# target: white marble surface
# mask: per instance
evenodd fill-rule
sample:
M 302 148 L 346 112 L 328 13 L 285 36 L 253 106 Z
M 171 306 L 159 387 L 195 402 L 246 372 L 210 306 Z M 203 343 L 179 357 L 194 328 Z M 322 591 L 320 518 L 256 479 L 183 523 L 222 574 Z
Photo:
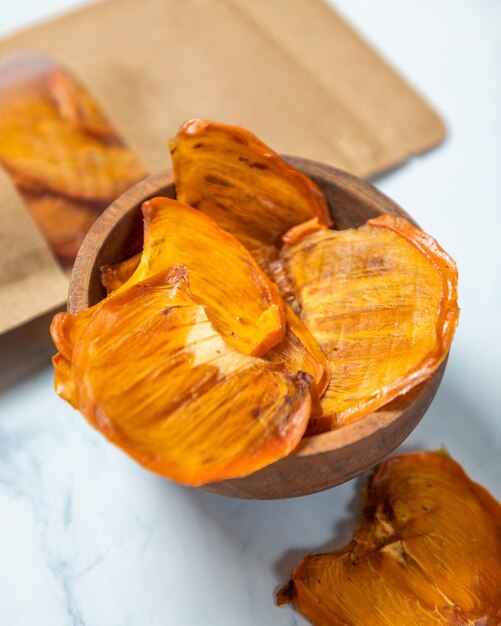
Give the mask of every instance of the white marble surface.
M 0 623 L 10 626 L 254 626 L 306 624 L 287 607 L 274 607 L 273 594 L 302 555 L 340 545 L 351 535 L 357 480 L 319 495 L 289 501 L 249 502 L 226 499 L 177 486 L 144 471 L 90 429 L 82 419 L 52 393 L 52 373 L 48 364 L 47 318 L 0 338 Z M 379 186 L 408 210 L 457 259 L 461 272 L 461 322 L 443 385 L 430 412 L 401 449 L 437 448 L 443 442 L 471 475 L 501 497 L 500 344 L 501 278 L 501 188 L 499 170 L 501 159 L 501 86 L 499 70 L 501 47 L 501 3 L 497 0 L 448 0 L 432 1 L 366 0 L 338 0 L 337 5 L 438 108 L 448 123 L 450 134 L 444 146 L 377 181 Z M 0 7 L 0 34 L 76 3 L 71 0 L 29 1 Z

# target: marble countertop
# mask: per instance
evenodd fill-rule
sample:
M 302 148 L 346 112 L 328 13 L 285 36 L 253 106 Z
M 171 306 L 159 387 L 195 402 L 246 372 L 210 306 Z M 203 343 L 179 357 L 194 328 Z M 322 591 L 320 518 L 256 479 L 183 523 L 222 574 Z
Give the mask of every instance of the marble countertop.
M 184 488 L 148 473 L 98 435 L 52 391 L 52 372 L 47 360 L 52 351 L 47 335 L 48 318 L 43 318 L 0 338 L 0 623 L 11 626 L 230 626 L 305 625 L 305 621 L 288 607 L 274 606 L 274 593 L 303 555 L 340 546 L 352 535 L 360 478 L 325 493 L 287 501 L 238 501 Z M 377 185 L 406 209 L 457 259 L 461 276 L 460 290 L 461 320 L 444 381 L 432 408 L 400 450 L 432 449 L 444 444 L 474 478 L 501 498 L 501 398 L 501 243 L 501 178 L 501 84 L 499 77 L 501 6 L 498 0 L 443 0 L 439 3 L 357 0 L 338 0 L 335 4 L 437 108 L 448 123 L 449 137 L 441 147 L 376 181 Z M 28 1 L 0 8 L 0 34 L 77 3 L 72 0 Z

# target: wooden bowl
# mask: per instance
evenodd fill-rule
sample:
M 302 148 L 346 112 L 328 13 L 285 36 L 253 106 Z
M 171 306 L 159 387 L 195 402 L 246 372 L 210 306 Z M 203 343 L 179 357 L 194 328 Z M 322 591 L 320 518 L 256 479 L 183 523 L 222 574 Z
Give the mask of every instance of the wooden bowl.
M 202 488 L 207 491 L 233 497 L 253 499 L 275 499 L 306 495 L 338 485 L 352 478 L 376 464 L 397 447 L 414 429 L 429 407 L 438 388 L 446 366 L 445 361 L 432 377 L 405 395 L 360 420 L 334 431 L 305 438 L 291 455 L 246 477 L 208 484 Z M 95 304 L 106 295 L 100 279 L 100 266 L 124 260 L 142 249 L 142 217 L 140 209 L 144 201 L 156 196 L 176 197 L 171 171 L 165 171 L 152 176 L 137 184 L 118 198 L 97 220 L 85 239 L 75 262 L 69 287 L 69 310 L 74 313 Z M 337 228 L 342 229 L 360 226 L 369 219 L 385 213 L 397 214 L 413 221 L 401 208 L 370 184 L 357 177 L 324 164 L 296 157 L 285 157 L 289 163 L 312 178 L 325 193 Z

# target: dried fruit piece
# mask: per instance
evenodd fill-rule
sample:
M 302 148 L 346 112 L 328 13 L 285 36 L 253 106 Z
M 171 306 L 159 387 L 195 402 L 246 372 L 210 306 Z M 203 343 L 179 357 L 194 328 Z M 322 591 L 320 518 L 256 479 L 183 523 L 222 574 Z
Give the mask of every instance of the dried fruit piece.
M 501 623 L 501 506 L 485 489 L 470 480 L 459 465 L 443 452 L 424 452 L 391 458 L 378 468 L 369 484 L 369 491 L 364 513 L 369 521 L 355 532 L 352 542 L 346 547 L 332 553 L 308 556 L 296 567 L 290 584 L 279 593 L 279 603 L 292 602 L 315 626 L 379 626 L 417 624 L 421 626 L 447 624 L 451 626 L 483 625 L 494 626 Z
M 63 69 L 58 68 L 51 73 L 48 80 L 50 92 L 55 102 L 61 117 L 77 129 L 96 136 L 111 139 L 115 139 L 115 132 L 103 114 L 101 109 L 88 90 L 79 83 Z
M 278 260 L 279 256 L 279 252 L 278 248 L 274 245 L 264 245 L 253 249 L 251 253 L 254 258 L 263 271 L 268 275 L 271 275 L 270 269 L 270 265 Z
M 375 410 L 429 377 L 438 367 L 448 353 L 458 319 L 457 292 L 457 273 L 454 262 L 433 239 L 402 218 L 386 215 L 372 220 L 360 228 L 340 231 L 325 230 L 303 237 L 296 244 L 282 248 L 279 263 L 274 263 L 274 275 L 285 299 L 292 304 L 326 355 L 331 375 L 330 383 L 321 401 L 323 416 L 321 426 L 330 416 L 332 427 L 350 422 Z
M 283 365 L 286 371 L 294 373 L 301 371 L 308 373 L 312 378 L 310 391 L 317 407 L 320 396 L 325 390 L 329 378 L 326 359 L 312 335 L 290 307 L 286 307 L 285 311 L 286 327 L 284 337 L 280 343 L 268 351 L 265 356 L 266 360 Z M 123 285 L 133 274 L 140 261 L 141 252 L 120 263 L 103 266 L 101 270 L 103 284 L 107 290 L 108 295 Z
M 93 314 L 95 307 L 91 307 L 74 315 L 63 313 L 56 314 L 52 320 L 50 328 L 50 334 L 58 352 L 52 359 L 55 374 L 54 383 L 55 391 L 75 408 L 78 408 L 76 389 L 72 374 L 71 366 L 74 346 L 87 326 Z
M 78 409 L 76 397 L 76 392 L 71 372 L 71 362 L 58 352 L 52 359 L 54 370 L 54 388 L 57 394 L 71 405 L 73 408 Z
M 322 231 L 328 228 L 316 218 L 310 220 L 297 225 L 289 229 L 282 237 L 283 243 L 290 245 L 297 243 L 306 236 L 310 235 L 317 232 Z
M 137 253 L 137 254 L 121 262 L 110 265 L 105 265 L 101 267 L 101 279 L 108 295 L 123 285 L 133 274 L 139 265 L 141 258 L 141 253 Z
M 31 190 L 35 187 L 82 200 L 110 202 L 145 175 L 145 171 L 137 159 L 129 150 L 118 143 L 108 144 L 73 127 L 60 117 L 55 105 L 42 95 L 34 95 L 26 100 L 14 100 L 3 106 L 0 118 L 0 161 L 8 171 L 14 175 L 21 189 Z
M 189 273 L 191 290 L 196 301 L 203 302 L 210 320 L 228 343 L 245 354 L 261 356 L 283 339 L 286 327 L 284 305 L 277 288 L 261 270 L 249 252 L 232 236 L 221 229 L 211 218 L 180 202 L 169 198 L 157 197 L 144 203 L 142 208 L 144 217 L 145 241 L 140 263 L 132 276 L 120 289 L 124 289 L 174 265 L 185 265 Z
M 98 430 L 149 469 L 185 484 L 194 485 L 246 475 L 288 454 L 298 443 L 305 429 L 310 410 L 309 377 L 300 373 L 293 375 L 264 360 L 244 355 L 230 347 L 213 328 L 202 306 L 194 301 L 189 291 L 185 269 L 175 266 L 127 289 L 116 292 L 87 311 L 74 315 L 63 313 L 55 317 L 52 329 L 53 338 L 62 355 L 55 358 L 59 385 L 64 397 L 70 400 Z
M 251 250 L 262 245 L 278 244 L 282 235 L 291 227 L 316 217 L 322 224 L 331 225 L 331 219 L 324 195 L 312 180 L 286 163 L 281 157 L 260 141 L 256 136 L 242 128 L 196 119 L 185 123 L 170 144 L 177 198 L 210 216 L 225 230 L 231 233 Z
M 284 338 L 279 344 L 267 352 L 265 358 L 272 362 L 282 364 L 286 371 L 293 373 L 300 371 L 308 373 L 312 378 L 310 389 L 315 410 L 315 415 L 319 410 L 319 401 L 329 382 L 329 373 L 327 361 L 325 356 L 307 328 L 290 307 L 286 306 L 286 313 L 287 328 Z
M 25 192 L 23 198 L 43 234 L 57 257 L 63 262 L 73 261 L 87 233 L 105 206 L 101 205 L 91 205 L 87 203 L 49 193 L 41 193 L 37 194 Z

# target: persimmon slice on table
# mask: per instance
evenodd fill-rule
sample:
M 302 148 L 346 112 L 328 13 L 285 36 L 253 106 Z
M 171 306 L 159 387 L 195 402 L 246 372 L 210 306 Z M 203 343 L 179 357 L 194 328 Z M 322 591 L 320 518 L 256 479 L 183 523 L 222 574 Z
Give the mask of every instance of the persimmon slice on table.
M 286 455 L 294 449 L 304 432 L 310 413 L 309 376 L 303 373 L 291 374 L 279 365 L 241 353 L 226 343 L 210 322 L 203 307 L 190 293 L 187 268 L 172 266 L 167 270 L 116 292 L 90 309 L 77 314 L 60 313 L 53 321 L 52 334 L 60 353 L 55 357 L 56 381 L 64 397 L 72 402 L 99 431 L 149 469 L 182 483 L 194 486 L 223 479 L 244 476 Z
M 185 123 L 170 144 L 177 198 L 210 216 L 225 230 L 232 234 L 250 250 L 265 245 L 279 244 L 281 236 L 292 227 L 315 218 L 325 225 L 332 224 L 325 196 L 312 180 L 285 162 L 280 156 L 259 140 L 256 136 L 242 128 L 196 119 Z
M 375 410 L 429 377 L 439 366 L 448 353 L 458 319 L 457 292 L 457 272 L 453 261 L 432 238 L 403 218 L 385 215 L 369 221 L 361 228 L 338 231 L 324 229 L 305 236 L 292 245 L 284 245 L 275 268 L 276 279 L 285 298 L 292 304 L 326 356 L 330 372 L 330 383 L 321 400 L 323 416 L 311 425 L 310 432 L 325 430 L 348 423 Z
M 209 216 L 171 198 L 158 197 L 143 203 L 144 227 L 144 247 L 139 264 L 130 278 L 118 291 L 126 288 L 174 265 L 184 265 L 188 270 L 192 294 L 196 301 L 203 301 L 208 317 L 227 342 L 245 354 L 261 356 L 283 339 L 286 327 L 284 305 L 278 289 L 259 267 L 247 249 L 232 236 L 221 229 Z
M 351 544 L 332 553 L 307 556 L 294 570 L 291 583 L 278 594 L 279 603 L 291 602 L 316 626 L 379 626 L 417 624 L 421 626 L 460 626 L 477 625 L 494 626 L 501 623 L 501 506 L 484 488 L 470 480 L 461 467 L 444 452 L 423 452 L 391 458 L 379 467 L 369 482 L 367 499 L 364 511 L 367 522 L 355 531 Z

